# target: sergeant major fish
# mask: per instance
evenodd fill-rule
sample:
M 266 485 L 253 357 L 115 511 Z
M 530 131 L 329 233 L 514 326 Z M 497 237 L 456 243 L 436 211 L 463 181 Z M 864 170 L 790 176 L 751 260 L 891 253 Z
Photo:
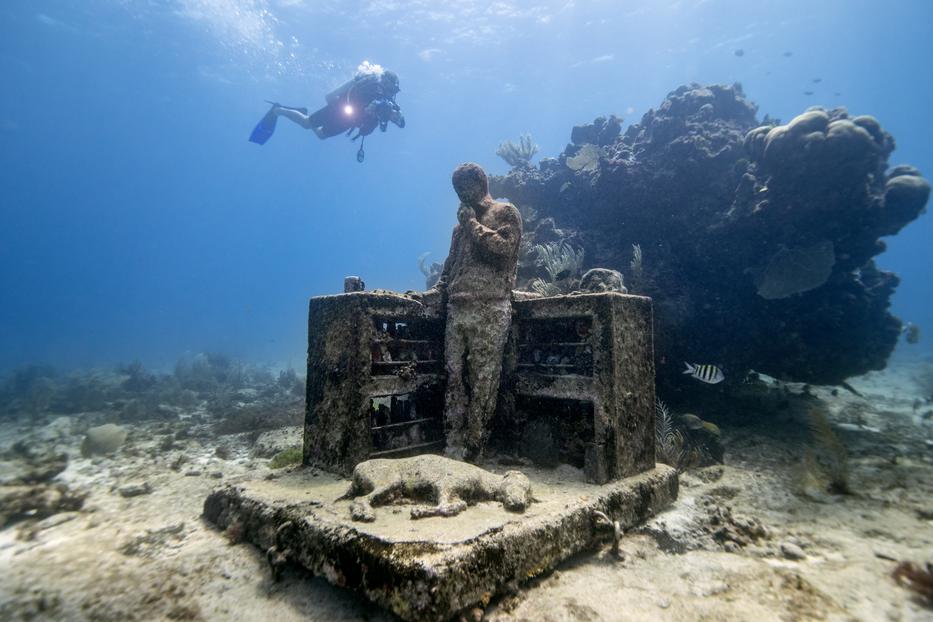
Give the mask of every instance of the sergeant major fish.
M 725 378 L 723 371 L 717 365 L 703 364 L 692 364 L 685 361 L 686 369 L 682 372 L 691 376 L 696 379 L 709 384 L 716 384 L 723 381 Z

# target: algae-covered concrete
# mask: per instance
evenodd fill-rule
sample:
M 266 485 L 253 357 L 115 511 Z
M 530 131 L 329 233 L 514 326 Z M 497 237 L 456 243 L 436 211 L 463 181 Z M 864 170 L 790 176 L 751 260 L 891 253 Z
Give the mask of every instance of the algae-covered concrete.
M 304 467 L 275 479 L 226 486 L 213 492 L 204 503 L 204 516 L 219 527 L 233 530 L 266 551 L 272 564 L 295 561 L 334 584 L 353 590 L 407 620 L 445 620 L 466 607 L 486 603 L 507 586 L 541 575 L 576 553 L 596 547 L 606 535 L 594 513 L 603 512 L 625 529 L 638 524 L 673 502 L 677 495 L 678 480 L 675 470 L 659 464 L 648 472 L 603 486 L 586 483 L 581 471 L 564 466 L 554 470 L 523 469 L 532 483 L 536 501 L 521 516 L 507 511 L 496 501 L 475 503 L 455 518 L 434 517 L 415 520 L 401 507 L 380 507 L 377 521 L 369 523 L 352 522 L 350 512 L 351 500 L 342 498 L 350 486 L 350 481 Z
M 403 455 L 400 447 L 378 447 L 373 431 L 373 397 L 410 395 L 423 403 L 427 415 L 434 415 L 440 428 L 440 410 L 432 407 L 432 395 L 442 392 L 439 362 L 443 347 L 443 323 L 436 305 L 424 304 L 420 299 L 390 292 L 378 291 L 315 297 L 310 300 L 306 415 L 304 445 L 304 463 L 348 475 L 356 464 L 383 450 L 385 457 Z M 441 438 L 425 438 L 421 444 L 424 449 L 443 447 Z
M 547 411 L 562 408 L 552 429 L 540 435 L 539 444 L 555 443 L 554 452 L 575 453 L 567 448 L 569 440 L 577 443 L 578 465 L 583 468 L 589 481 L 599 483 L 636 474 L 653 467 L 655 460 L 655 397 L 651 298 L 609 292 L 561 296 L 515 302 L 512 334 L 506 358 L 506 390 L 509 394 L 503 403 L 497 423 L 500 451 L 520 445 L 536 421 L 551 414 Z

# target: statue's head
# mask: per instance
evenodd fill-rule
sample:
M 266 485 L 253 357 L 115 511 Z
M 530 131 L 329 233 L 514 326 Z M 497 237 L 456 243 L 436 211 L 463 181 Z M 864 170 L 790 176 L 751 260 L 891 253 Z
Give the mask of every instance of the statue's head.
M 457 167 L 452 176 L 452 180 L 455 191 L 462 202 L 469 205 L 475 205 L 481 202 L 488 194 L 488 180 L 486 174 L 480 166 L 474 163 L 466 163 Z

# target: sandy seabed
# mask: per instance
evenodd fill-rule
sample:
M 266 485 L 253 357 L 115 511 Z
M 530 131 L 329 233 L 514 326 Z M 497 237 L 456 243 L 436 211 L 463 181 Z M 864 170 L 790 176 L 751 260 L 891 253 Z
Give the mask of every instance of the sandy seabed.
M 805 467 L 807 432 L 794 406 L 775 420 L 722 427 L 725 463 L 682 473 L 679 499 L 669 510 L 623 538 L 621 560 L 605 549 L 580 557 L 494 601 L 485 609 L 465 612 L 466 619 L 550 621 L 641 620 L 933 620 L 933 609 L 890 577 L 898 561 L 933 562 L 933 410 L 916 379 L 921 363 L 901 363 L 850 382 L 863 397 L 824 386 L 807 390 L 826 406 L 834 431 L 847 448 L 850 495 L 834 495 Z M 157 422 L 134 424 L 124 447 L 111 457 L 81 458 L 81 415 L 57 418 L 43 428 L 9 421 L 0 424 L 0 451 L 22 440 L 34 451 L 68 452 L 70 461 L 57 480 L 88 494 L 82 508 L 35 521 L 19 521 L 0 532 L 0 620 L 260 620 L 291 621 L 390 620 L 394 618 L 357 597 L 295 567 L 288 569 L 279 583 L 272 582 L 264 555 L 250 544 L 236 543 L 201 519 L 202 503 L 211 489 L 224 482 L 275 475 L 244 435 L 217 436 L 200 434 L 166 444 L 169 423 Z M 300 429 L 292 427 L 259 439 L 273 449 L 298 443 Z M 3 461 L 0 476 L 8 478 L 18 465 Z M 799 385 L 788 386 L 791 402 L 805 390 Z

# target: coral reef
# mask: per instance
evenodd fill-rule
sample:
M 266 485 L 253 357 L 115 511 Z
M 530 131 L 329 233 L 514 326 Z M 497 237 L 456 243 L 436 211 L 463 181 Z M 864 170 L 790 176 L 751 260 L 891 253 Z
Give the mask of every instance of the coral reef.
M 13 523 L 25 520 L 34 522 L 61 512 L 79 510 L 82 506 L 87 493 L 71 490 L 67 484 L 54 481 L 57 476 L 67 468 L 68 455 L 49 451 L 37 452 L 30 448 L 26 442 L 20 440 L 7 450 L 0 453 L 0 465 L 8 468 L 0 468 L 0 528 Z
M 624 284 L 624 280 L 623 276 L 619 271 L 599 268 L 593 268 L 584 273 L 581 279 L 579 287 L 580 291 L 593 293 L 612 292 L 627 293 L 627 289 Z
M 886 171 L 895 140 L 871 116 L 850 116 L 844 109 L 813 108 L 782 126 L 766 117 L 762 126 L 739 85 L 692 85 L 673 90 L 660 106 L 620 133 L 617 123 L 603 119 L 574 129 L 571 143 L 558 158 L 544 158 L 536 168 L 523 167 L 491 180 L 494 195 L 507 197 L 522 209 L 532 208 L 553 232 L 548 242 L 568 241 L 585 249 L 586 267 L 604 267 L 623 271 L 635 292 L 654 297 L 659 387 L 674 397 L 685 381 L 676 377 L 683 360 L 715 361 L 727 367 L 727 387 L 753 368 L 779 378 L 836 385 L 851 376 L 883 367 L 900 334 L 901 322 L 887 311 L 898 277 L 878 269 L 872 259 L 886 248 L 880 237 L 895 234 L 924 210 L 931 188 L 913 167 L 899 166 Z M 523 254 L 519 285 L 529 289 L 532 278 Z M 537 235 L 529 243 L 544 243 Z
M 32 365 L 11 371 L 0 382 L 0 419 L 29 417 L 37 424 L 54 416 L 93 413 L 97 425 L 87 429 L 82 451 L 85 456 L 112 454 L 126 441 L 126 432 L 118 425 L 148 421 L 177 421 L 181 413 L 193 411 L 205 416 L 217 434 L 249 433 L 254 440 L 264 430 L 300 424 L 302 417 L 305 383 L 293 369 L 282 370 L 276 375 L 264 367 L 245 364 L 220 354 L 199 354 L 189 359 L 178 361 L 172 374 L 151 372 L 138 362 L 113 368 L 61 373 L 47 366 Z

